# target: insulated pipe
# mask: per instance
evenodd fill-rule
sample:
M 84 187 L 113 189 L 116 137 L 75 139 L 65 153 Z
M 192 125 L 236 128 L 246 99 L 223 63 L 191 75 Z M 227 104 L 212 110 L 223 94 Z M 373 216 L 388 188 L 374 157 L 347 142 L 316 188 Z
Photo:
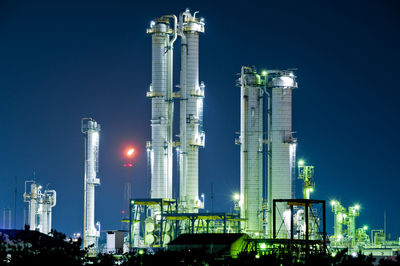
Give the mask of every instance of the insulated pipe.
M 182 12 L 179 17 L 179 31 L 181 38 L 181 62 L 180 85 L 180 145 L 179 156 L 180 190 L 179 188 L 181 200 L 183 199 L 182 195 L 186 195 L 186 179 L 187 157 L 187 153 L 186 146 L 187 148 L 186 137 L 186 108 L 187 103 L 186 84 L 186 67 L 187 47 L 187 43 L 186 36 L 183 31 L 183 22 L 185 17 L 190 16 L 190 12 Z M 184 211 L 184 206 L 181 205 L 182 211 Z
M 165 15 L 164 17 L 172 19 L 174 23 L 173 30 L 173 36 L 169 43 L 168 52 L 168 65 L 169 63 L 168 72 L 168 89 L 167 93 L 168 109 L 168 118 L 169 116 L 168 123 L 169 121 L 168 128 L 168 155 L 167 159 L 168 169 L 168 174 L 167 189 L 166 193 L 168 198 L 172 198 L 172 172 L 173 158 L 172 153 L 173 131 L 173 45 L 177 38 L 178 34 L 177 30 L 178 24 L 177 17 L 174 15 Z

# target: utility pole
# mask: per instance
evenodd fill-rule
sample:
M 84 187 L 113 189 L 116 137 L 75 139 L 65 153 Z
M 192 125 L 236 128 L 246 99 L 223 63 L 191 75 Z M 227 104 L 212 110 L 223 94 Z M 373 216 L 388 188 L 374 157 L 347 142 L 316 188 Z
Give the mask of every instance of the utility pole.
M 14 220 L 13 229 L 16 229 L 16 222 L 17 218 L 16 214 L 17 210 L 17 176 L 15 176 L 15 182 L 14 197 Z

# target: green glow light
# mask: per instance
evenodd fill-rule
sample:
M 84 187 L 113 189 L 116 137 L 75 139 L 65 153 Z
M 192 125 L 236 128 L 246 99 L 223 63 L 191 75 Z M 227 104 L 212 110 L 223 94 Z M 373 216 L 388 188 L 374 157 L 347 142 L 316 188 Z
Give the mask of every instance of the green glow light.
M 259 246 L 261 250 L 265 250 L 267 247 L 266 243 L 260 243 L 260 245 Z
M 259 259 L 260 257 L 259 253 L 258 255 L 257 253 L 255 256 L 256 259 Z
M 332 200 L 331 203 L 332 206 L 336 205 L 336 201 L 334 200 Z
M 299 166 L 303 166 L 305 164 L 304 160 L 299 160 L 298 163 Z
M 368 226 L 366 225 L 364 225 L 363 228 L 363 230 L 366 230 L 364 231 L 368 230 Z
M 261 73 L 262 76 L 265 76 L 269 73 L 267 71 L 263 70 Z
M 140 249 L 138 252 L 139 255 L 143 255 L 145 253 L 144 250 Z
M 355 207 L 356 210 L 359 210 L 360 209 L 360 205 L 358 204 L 356 204 Z

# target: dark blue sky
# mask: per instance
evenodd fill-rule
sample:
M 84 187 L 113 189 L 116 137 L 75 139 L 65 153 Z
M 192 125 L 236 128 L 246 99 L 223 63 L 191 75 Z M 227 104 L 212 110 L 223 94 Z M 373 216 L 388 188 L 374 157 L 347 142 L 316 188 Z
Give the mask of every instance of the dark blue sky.
M 179 13 L 187 7 L 200 11 L 206 22 L 206 31 L 200 41 L 200 76 L 207 86 L 204 107 L 204 127 L 206 131 L 206 146 L 200 154 L 200 191 L 206 193 L 206 208 L 210 208 L 210 185 L 214 183 L 214 211 L 230 211 L 232 193 L 239 190 L 239 148 L 234 145 L 235 132 L 239 131 L 239 89 L 234 85 L 241 65 L 255 65 L 261 68 L 297 68 L 299 87 L 293 95 L 293 125 L 299 141 L 297 156 L 316 166 L 316 191 L 313 198 L 329 200 L 338 198 L 346 207 L 357 202 L 362 206 L 359 225 L 367 224 L 376 229 L 383 228 L 383 211 L 387 211 L 387 230 L 394 236 L 400 235 L 399 190 L 399 145 L 400 51 L 400 3 L 396 1 L 268 1 L 236 3 L 232 1 L 198 1 L 194 3 L 172 1 L 25 1 L 2 1 L 0 5 L 0 176 L 2 183 L 0 190 L 0 208 L 13 206 L 14 176 L 18 176 L 18 227 L 22 227 L 23 180 L 31 177 L 35 168 L 38 182 L 58 191 L 57 205 L 53 210 L 53 227 L 68 234 L 81 230 L 83 206 L 83 137 L 80 132 L 80 117 L 94 117 L 102 126 L 100 153 L 100 176 L 102 184 L 97 190 L 96 217 L 102 224 L 102 229 L 117 229 L 120 225 L 123 185 L 128 175 L 122 165 L 121 153 L 124 146 L 133 143 L 139 151 L 132 177 L 133 197 L 147 197 L 150 184 L 144 147 L 146 140 L 150 140 L 150 101 L 144 96 L 151 81 L 151 38 L 144 33 L 152 19 L 166 13 Z M 332 216 L 328 208 L 328 225 L 331 232 Z M 179 58 L 176 48 L 176 63 Z

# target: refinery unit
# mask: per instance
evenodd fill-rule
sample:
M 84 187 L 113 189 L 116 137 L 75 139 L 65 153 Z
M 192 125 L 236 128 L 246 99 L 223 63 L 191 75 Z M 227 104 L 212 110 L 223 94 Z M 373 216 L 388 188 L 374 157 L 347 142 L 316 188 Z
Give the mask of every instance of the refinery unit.
M 38 231 L 42 233 L 47 234 L 51 233 L 52 227 L 52 209 L 56 204 L 56 190 L 46 190 L 42 193 L 42 186 L 37 184 L 34 180 L 30 180 L 25 182 L 25 191 L 23 195 L 24 201 L 28 203 L 29 207 L 28 222 L 30 230 Z
M 151 189 L 149 198 L 134 198 L 129 200 L 128 234 L 123 237 L 121 232 L 111 230 L 106 237 L 114 242 L 109 250 L 115 250 L 116 240 L 125 242 L 125 250 L 136 248 L 167 248 L 169 243 L 182 234 L 217 233 L 245 233 L 247 237 L 243 250 L 263 252 L 288 244 L 311 250 L 329 250 L 333 253 L 346 248 L 352 253 L 361 250 L 366 254 L 391 255 L 400 249 L 400 243 L 386 240 L 386 230 L 371 230 L 365 226 L 357 228 L 356 219 L 360 213 L 360 204 L 344 208 L 339 201 L 334 200 L 330 204 L 334 219 L 334 235 L 329 237 L 326 232 L 326 208 L 324 200 L 313 199 L 311 195 L 315 188 L 314 167 L 296 159 L 297 140 L 292 127 L 292 91 L 298 87 L 294 70 L 274 69 L 258 72 L 255 67 L 242 66 L 237 84 L 240 89 L 240 133 L 235 142 L 240 148 L 240 192 L 234 196 L 234 212 L 204 212 L 204 194 L 199 195 L 199 149 L 205 146 L 205 134 L 203 130 L 203 102 L 205 95 L 205 86 L 199 77 L 199 37 L 205 30 L 205 22 L 196 14 L 186 10 L 177 16 L 172 14 L 160 16 L 150 23 L 150 28 L 146 30 L 152 40 L 152 68 L 151 83 L 145 96 L 151 100 L 151 140 L 145 143 L 150 164 Z M 83 248 L 92 247 L 93 252 L 99 252 L 100 223 L 95 221 L 95 188 L 100 185 L 99 172 L 99 150 L 100 124 L 91 118 L 82 118 L 81 127 L 85 142 Z M 56 193 L 53 189 L 40 192 L 42 188 L 33 181 L 27 181 L 23 200 L 29 203 L 29 228 L 47 234 L 51 231 L 51 211 L 56 203 Z M 178 90 L 174 90 L 174 45 L 180 48 L 180 61 Z M 179 101 L 179 132 L 174 132 L 174 101 Z M 296 198 L 295 187 L 296 178 L 303 181 L 303 198 Z M 178 159 L 177 171 L 173 171 L 175 153 Z M 172 191 L 177 188 L 179 196 L 174 199 Z M 178 172 L 178 178 L 173 178 L 173 172 Z M 30 192 L 26 191 L 29 183 Z M 172 181 L 179 180 L 179 184 Z

